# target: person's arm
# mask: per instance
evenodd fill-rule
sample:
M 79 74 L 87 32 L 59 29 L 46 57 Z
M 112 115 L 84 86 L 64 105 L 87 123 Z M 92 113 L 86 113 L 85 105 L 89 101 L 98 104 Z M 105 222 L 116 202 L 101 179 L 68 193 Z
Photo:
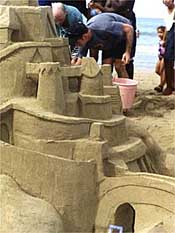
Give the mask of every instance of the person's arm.
M 131 51 L 133 40 L 133 33 L 134 31 L 132 26 L 128 24 L 123 24 L 123 32 L 125 33 L 126 37 L 126 48 L 125 52 L 122 57 L 122 62 L 123 60 L 124 64 L 128 64 L 130 61 L 130 57 Z
M 129 23 L 117 22 L 112 22 L 110 25 L 110 29 L 108 26 L 108 32 L 112 34 L 117 38 L 119 37 L 123 39 L 123 41 L 125 37 L 126 39 L 126 48 L 124 53 L 122 57 L 122 60 L 124 64 L 128 64 L 130 62 L 130 58 L 131 50 L 133 42 L 134 29 L 133 28 Z
M 122 12 L 128 9 L 131 10 L 132 10 L 134 6 L 135 0 L 107 0 L 104 8 L 104 12 L 113 12 L 117 13 Z
M 102 13 L 104 10 L 104 6 L 103 8 L 102 4 L 99 3 L 94 1 L 90 1 L 88 5 L 90 7 L 88 8 L 94 9 L 92 8 L 96 8 L 99 9 Z

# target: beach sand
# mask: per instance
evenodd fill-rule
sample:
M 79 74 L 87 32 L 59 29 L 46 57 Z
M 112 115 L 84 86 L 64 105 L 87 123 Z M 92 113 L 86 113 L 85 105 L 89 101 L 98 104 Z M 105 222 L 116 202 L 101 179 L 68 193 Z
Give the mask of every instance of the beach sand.
M 175 92 L 170 96 L 163 96 L 162 94 L 158 94 L 154 91 L 154 87 L 159 84 L 159 78 L 154 72 L 144 71 L 136 71 L 134 79 L 138 81 L 137 96 L 133 108 L 127 116 L 147 129 L 154 139 L 158 142 L 162 149 L 168 152 L 175 154 Z

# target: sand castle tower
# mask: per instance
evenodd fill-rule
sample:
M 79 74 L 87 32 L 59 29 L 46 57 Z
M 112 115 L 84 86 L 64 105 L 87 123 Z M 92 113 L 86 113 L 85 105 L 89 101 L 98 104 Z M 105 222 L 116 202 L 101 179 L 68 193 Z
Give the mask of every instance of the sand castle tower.
M 2 205 L 0 213 L 3 224 L 3 233 L 50 232 L 107 232 L 110 224 L 122 226 L 125 232 L 148 232 L 154 229 L 162 223 L 166 227 L 175 214 L 175 189 L 174 170 L 167 165 L 167 157 L 149 134 L 127 120 L 121 113 L 121 103 L 117 86 L 112 86 L 110 69 L 107 65 L 99 67 L 92 58 L 84 58 L 82 66 L 71 66 L 68 40 L 64 38 L 58 39 L 50 7 L 38 7 L 35 0 L 3 0 L 0 6 L 0 30 L 1 34 L 0 49 L 0 116 L 0 166 L 0 184 Z

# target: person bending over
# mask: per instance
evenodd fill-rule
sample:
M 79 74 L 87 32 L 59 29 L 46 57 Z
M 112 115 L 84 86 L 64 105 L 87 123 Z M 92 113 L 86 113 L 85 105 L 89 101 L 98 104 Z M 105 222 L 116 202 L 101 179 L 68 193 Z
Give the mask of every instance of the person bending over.
M 69 0 L 38 0 L 38 4 L 41 6 L 50 6 L 53 4 L 51 3 L 56 3 L 58 2 L 68 5 L 76 7 L 82 14 L 87 17 L 88 13 L 88 11 L 86 7 L 86 0 L 71 0 L 73 1 Z
M 127 71 L 129 76 L 129 78 L 133 79 L 134 73 L 134 59 L 136 48 L 136 18 L 135 14 L 133 10 L 135 2 L 135 0 L 107 0 L 104 8 L 104 12 L 107 12 L 116 13 L 130 20 L 132 27 L 133 25 L 134 30 L 133 43 L 132 45 L 131 58 L 130 62 L 126 66 Z
M 67 32 L 67 31 L 70 27 L 78 22 L 83 22 L 83 18 L 81 13 L 76 7 L 65 5 L 67 4 L 59 3 L 53 3 L 52 6 L 52 11 L 53 15 L 57 30 L 58 34 L 58 35 L 62 36 L 66 36 Z
M 77 58 L 72 60 L 72 64 L 81 64 L 81 58 L 87 54 L 87 49 L 95 49 L 105 51 L 105 55 L 102 55 L 102 64 L 113 64 L 113 60 L 118 70 L 118 58 L 120 55 L 122 63 L 121 66 L 124 66 L 130 62 L 131 50 L 133 39 L 133 28 L 130 23 L 127 19 L 119 15 L 111 13 L 102 13 L 93 17 L 88 21 L 86 26 L 82 23 L 74 24 L 69 30 L 68 34 L 72 42 L 81 47 Z M 120 49 L 121 42 L 125 45 Z M 119 73 L 118 75 L 120 78 L 121 76 Z
M 71 26 L 78 23 L 79 22 L 83 22 L 83 18 L 81 12 L 75 7 L 66 5 L 62 3 L 53 3 L 52 6 L 52 11 L 54 19 L 56 26 L 58 36 L 64 37 L 68 37 L 67 34 L 68 31 Z M 78 47 L 70 45 L 71 55 L 71 57 L 77 56 L 79 49 Z
M 100 1 L 101 3 L 98 1 L 92 0 L 91 3 L 91 8 L 95 8 L 97 12 L 97 8 L 99 12 L 114 13 L 115 13 L 120 15 L 130 20 L 131 24 L 132 25 L 134 29 L 133 44 L 132 43 L 131 58 L 129 64 L 126 65 L 126 67 L 129 78 L 133 79 L 134 73 L 134 59 L 136 47 L 136 17 L 134 12 L 133 9 L 135 2 L 135 0 L 106 0 Z M 121 48 L 125 45 L 121 44 L 120 48 Z M 118 57 L 119 61 L 120 63 L 120 57 Z

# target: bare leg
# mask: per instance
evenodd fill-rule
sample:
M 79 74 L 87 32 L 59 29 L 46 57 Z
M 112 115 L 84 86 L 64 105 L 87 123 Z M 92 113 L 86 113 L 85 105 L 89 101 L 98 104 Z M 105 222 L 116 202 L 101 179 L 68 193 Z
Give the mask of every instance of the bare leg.
M 113 70 L 113 59 L 111 58 L 106 58 L 102 60 L 102 64 L 110 64 L 111 66 L 111 73 Z
M 122 63 L 121 59 L 115 59 L 115 67 L 117 74 L 118 72 L 118 77 L 123 78 L 129 78 L 128 74 L 126 70 L 126 66 Z
M 166 83 L 165 76 L 165 70 L 163 70 L 160 76 L 160 86 L 163 87 L 164 87 L 165 83 Z
M 93 57 L 97 62 L 98 60 L 98 50 L 96 49 L 90 49 L 90 57 Z
M 133 79 L 134 75 L 134 62 L 133 64 L 134 60 L 131 60 L 129 64 L 126 65 L 126 70 L 128 74 L 130 79 Z

